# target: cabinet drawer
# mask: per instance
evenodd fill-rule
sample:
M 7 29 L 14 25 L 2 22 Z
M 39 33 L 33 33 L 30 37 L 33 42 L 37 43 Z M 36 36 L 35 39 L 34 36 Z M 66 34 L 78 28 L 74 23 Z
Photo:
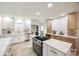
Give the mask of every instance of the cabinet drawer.
M 61 52 L 57 50 L 56 49 L 49 46 L 48 47 L 48 56 L 64 56 L 64 53 Z

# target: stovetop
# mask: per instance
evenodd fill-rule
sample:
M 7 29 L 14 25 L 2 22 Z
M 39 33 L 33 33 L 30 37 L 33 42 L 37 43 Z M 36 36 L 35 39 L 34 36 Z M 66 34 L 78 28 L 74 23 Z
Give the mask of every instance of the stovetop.
M 36 36 L 38 37 L 33 37 L 41 41 L 45 41 L 45 40 L 49 39 L 49 38 L 42 36 Z

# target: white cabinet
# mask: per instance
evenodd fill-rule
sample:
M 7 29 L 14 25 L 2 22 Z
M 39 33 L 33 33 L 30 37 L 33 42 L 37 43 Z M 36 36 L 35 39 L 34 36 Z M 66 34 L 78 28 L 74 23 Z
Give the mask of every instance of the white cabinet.
M 48 47 L 44 42 L 43 44 L 43 56 L 47 56 L 48 54 Z
M 6 50 L 4 54 L 4 56 L 10 56 L 11 54 L 11 46 L 10 43 Z
M 49 46 L 48 47 L 48 56 L 64 56 L 64 53 L 61 52 L 57 50 L 56 49 Z
M 1 27 L 0 25 L 1 29 L 1 33 L 4 34 L 9 34 L 14 33 L 14 23 L 15 25 L 14 20 L 12 17 L 1 16 L 1 25 L 0 23 Z
M 22 23 L 15 23 L 15 31 L 16 33 L 20 33 L 24 32 L 24 24 Z
M 0 41 L 0 56 L 7 55 L 11 55 L 11 50 L 10 52 L 11 47 L 11 43 L 10 43 L 12 39 L 12 37 L 8 37 L 6 38 L 1 38 Z
M 43 46 L 43 56 L 64 56 L 64 53 L 63 53 L 52 47 L 51 47 L 44 43 Z
M 19 34 L 15 34 L 13 42 L 16 43 L 25 41 L 26 38 L 25 37 L 24 33 L 17 33 Z
M 50 40 L 43 41 L 43 56 L 66 56 L 71 54 L 71 50 L 70 52 L 72 44 L 73 43 L 70 43 L 58 40 L 54 39 L 48 39 Z
M 2 30 L 3 29 L 14 29 L 14 19 L 13 19 L 10 17 L 2 16 L 1 21 Z

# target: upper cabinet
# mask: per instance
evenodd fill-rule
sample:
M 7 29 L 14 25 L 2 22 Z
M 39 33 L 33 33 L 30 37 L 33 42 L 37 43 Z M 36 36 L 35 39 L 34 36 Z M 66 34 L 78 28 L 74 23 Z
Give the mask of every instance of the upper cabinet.
M 15 22 L 15 32 L 17 33 L 21 33 L 25 32 L 30 33 L 31 31 L 31 19 L 21 20 L 23 19 L 16 19 Z
M 12 17 L 7 17 L 3 16 L 0 18 L 2 19 L 1 22 L 1 28 L 4 29 L 14 29 L 14 19 L 10 18 Z
M 0 33 L 3 34 L 9 34 L 16 33 L 17 31 L 17 33 L 21 32 L 21 33 L 25 31 L 30 32 L 31 32 L 30 28 L 31 30 L 31 19 L 29 18 L 25 19 L 13 17 L 5 16 L 1 16 L 0 19 Z
M 14 26 L 15 22 L 13 18 L 14 17 L 2 16 L 1 17 L 1 25 L 0 23 L 1 27 L 1 34 L 9 34 L 14 33 Z

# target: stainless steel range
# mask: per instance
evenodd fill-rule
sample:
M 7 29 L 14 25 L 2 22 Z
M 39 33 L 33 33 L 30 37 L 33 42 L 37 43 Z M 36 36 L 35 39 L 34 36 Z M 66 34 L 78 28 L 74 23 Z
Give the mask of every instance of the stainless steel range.
M 45 37 L 41 36 L 43 37 L 39 36 L 36 36 L 38 37 L 34 37 L 33 40 L 33 49 L 36 53 L 38 56 L 42 56 L 43 52 L 43 41 L 47 40 L 49 38 Z

